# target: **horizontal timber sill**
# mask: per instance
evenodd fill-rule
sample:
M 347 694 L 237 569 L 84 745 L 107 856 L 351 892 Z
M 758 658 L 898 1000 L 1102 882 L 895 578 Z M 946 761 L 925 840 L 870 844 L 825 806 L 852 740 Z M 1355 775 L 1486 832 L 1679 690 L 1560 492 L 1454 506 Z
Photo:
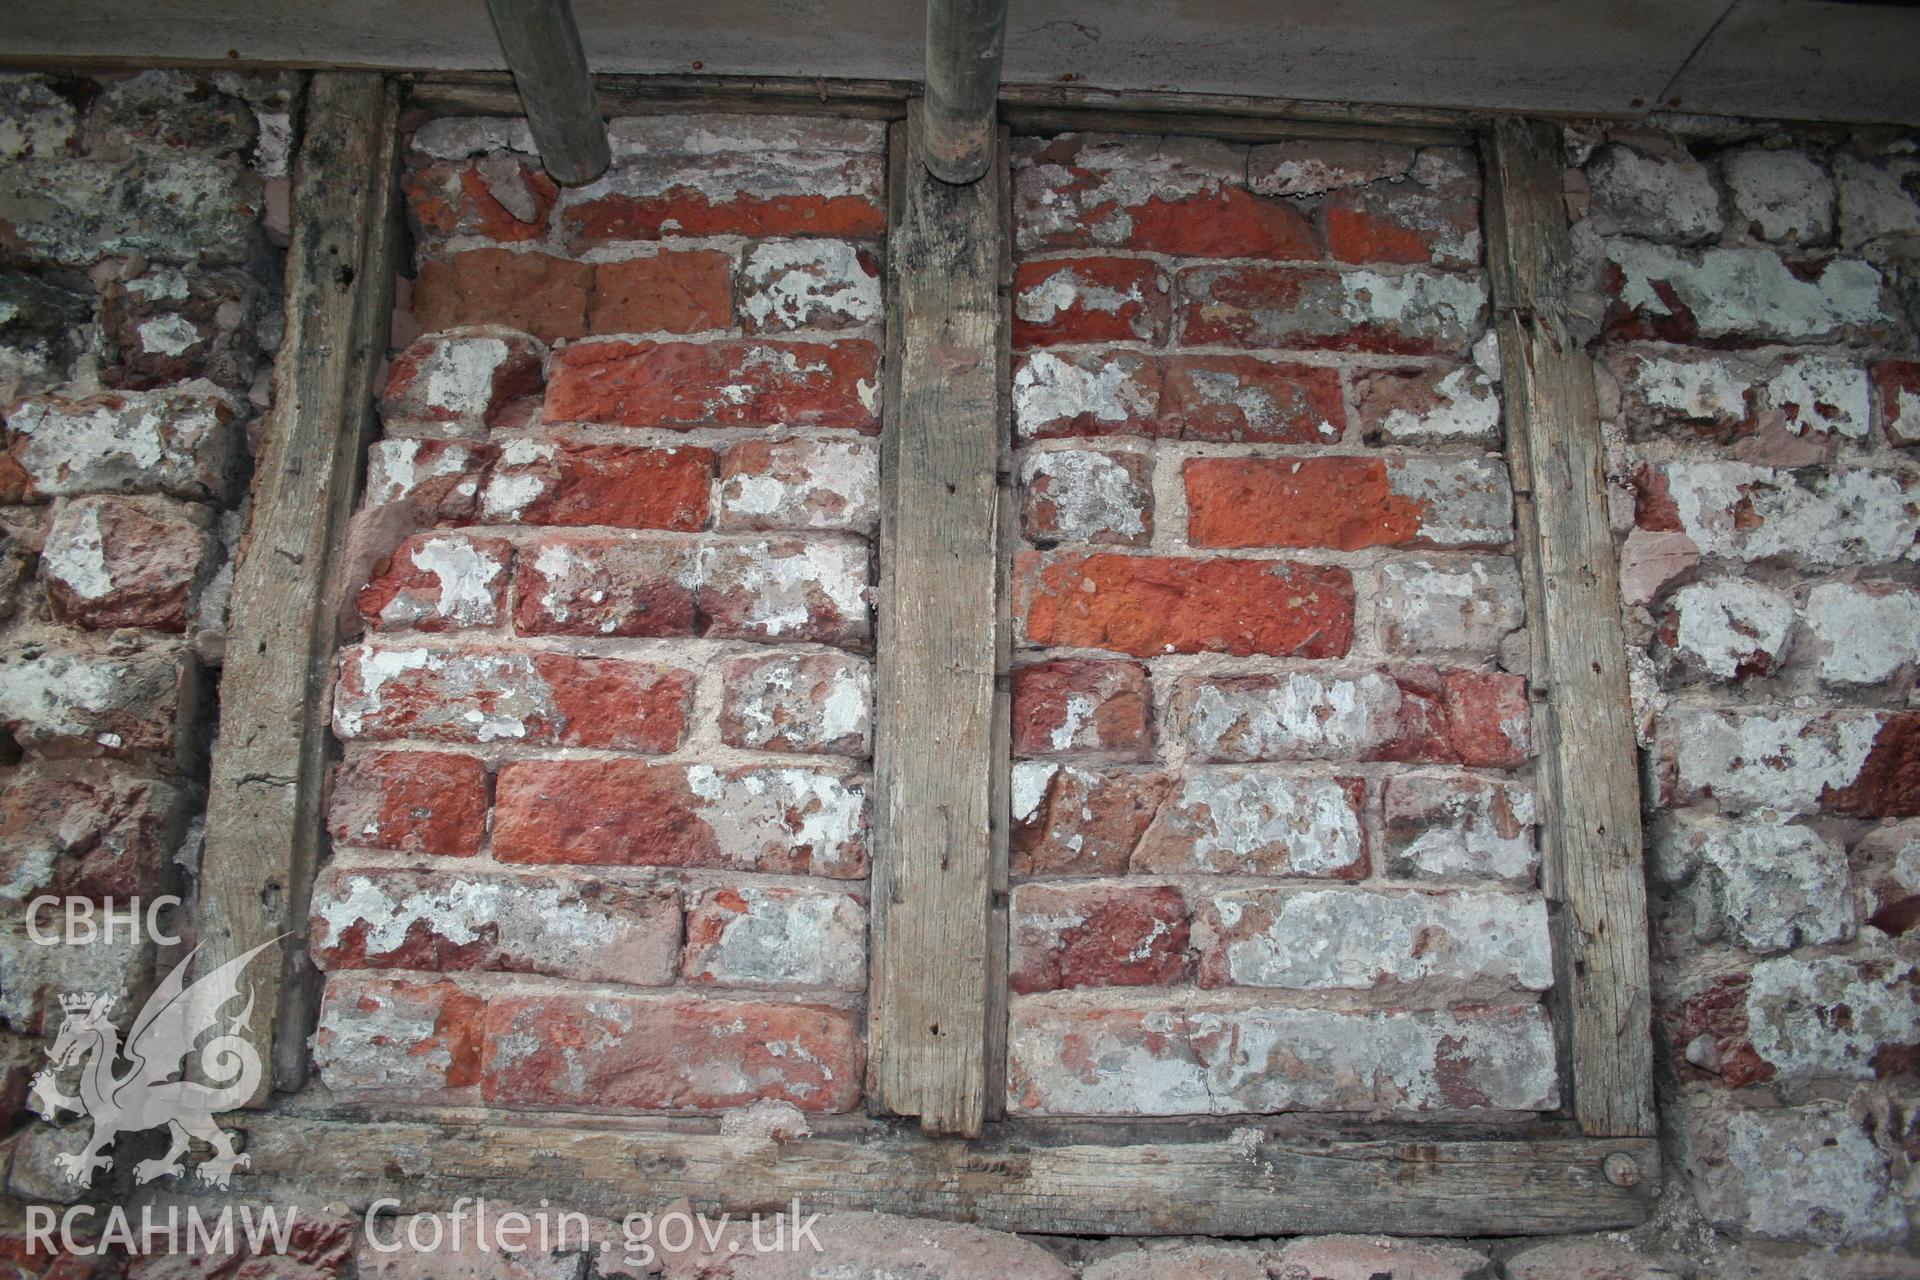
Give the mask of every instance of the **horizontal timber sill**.
M 1075 86 L 1006 84 L 998 94 L 1002 120 L 1016 132 L 1051 132 L 1071 129 L 1145 133 L 1189 131 L 1243 141 L 1321 138 L 1374 139 L 1423 144 L 1470 144 L 1486 119 L 1484 113 L 1192 93 L 1116 92 Z M 919 95 L 919 85 L 903 81 L 668 75 L 600 75 L 595 82 L 602 109 L 611 116 L 679 109 L 750 112 L 769 111 L 887 119 L 903 118 L 908 98 Z M 504 74 L 468 73 L 422 74 L 406 77 L 409 105 L 438 114 L 521 115 L 518 93 Z
M 234 1190 L 252 1196 L 330 1197 L 362 1208 L 376 1198 L 399 1198 L 406 1209 L 440 1209 L 462 1195 L 534 1201 L 615 1217 L 685 1197 L 702 1211 L 743 1213 L 800 1203 L 808 1211 L 869 1211 L 961 1221 L 1007 1231 L 1076 1234 L 1261 1236 L 1353 1232 L 1452 1236 L 1550 1234 L 1624 1228 L 1645 1220 L 1659 1188 L 1659 1155 L 1652 1139 L 1590 1139 L 1548 1122 L 1511 1136 L 1467 1136 L 1400 1126 L 1395 1136 L 1283 1132 L 1275 1125 L 1012 1122 L 992 1124 L 978 1141 L 926 1138 L 915 1126 L 851 1117 L 809 1119 L 815 1133 L 779 1144 L 755 1135 L 721 1135 L 714 1121 L 523 1115 L 423 1108 L 405 1114 L 314 1113 L 311 1102 L 293 1100 L 274 1113 L 234 1114 L 252 1164 Z

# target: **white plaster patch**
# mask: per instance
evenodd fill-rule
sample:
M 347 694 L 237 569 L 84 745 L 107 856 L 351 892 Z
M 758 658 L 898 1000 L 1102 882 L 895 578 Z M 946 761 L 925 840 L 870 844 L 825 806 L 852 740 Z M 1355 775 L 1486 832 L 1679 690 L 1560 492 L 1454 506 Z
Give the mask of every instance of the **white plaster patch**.
M 1844 789 L 1856 780 L 1880 728 L 1880 716 L 1872 713 L 1832 713 L 1825 715 L 1755 710 L 1738 712 L 1695 711 L 1673 716 L 1667 732 L 1681 793 L 1689 795 L 1711 794 L 1726 812 L 1765 809 L 1802 813 L 1815 812 L 1826 789 Z
M 1874 267 L 1858 259 L 1837 258 L 1827 263 L 1813 280 L 1800 279 L 1772 251 L 1750 248 L 1710 248 L 1696 255 L 1635 240 L 1608 240 L 1605 255 L 1624 275 L 1620 299 L 1628 307 L 1661 317 L 1673 312 L 1655 285 L 1666 285 L 1694 318 L 1700 336 L 1707 338 L 1742 336 L 1788 341 L 1830 338 L 1847 326 L 1871 324 L 1884 319 L 1880 306 L 1882 277 Z
M 1229 935 L 1224 946 L 1227 973 L 1237 985 L 1304 990 L 1372 990 L 1428 982 L 1493 991 L 1545 991 L 1553 985 L 1551 946 L 1545 902 L 1537 896 L 1475 891 L 1388 894 L 1356 889 L 1247 890 L 1218 895 L 1238 899 L 1243 914 L 1255 913 L 1270 923 L 1250 936 Z
M 1152 497 L 1121 462 L 1105 453 L 1092 450 L 1059 450 L 1030 453 L 1022 464 L 1020 480 L 1030 512 L 1035 500 L 1043 500 L 1053 508 L 1052 526 L 1044 530 L 1029 529 L 1030 536 L 1044 532 L 1048 540 L 1073 542 L 1131 540 L 1146 534 L 1145 516 Z M 1048 482 L 1043 496 L 1031 492 L 1042 478 Z
M 50 530 L 41 557 L 42 570 L 50 578 L 58 581 L 82 599 L 95 600 L 110 594 L 114 585 L 105 556 L 99 506 L 89 503 L 71 520 L 64 512 Z
M 1757 661 L 1763 670 L 1777 670 L 1796 616 L 1791 598 L 1764 586 L 1740 579 L 1721 579 L 1683 586 L 1670 597 L 1678 618 L 1676 646 L 1687 659 L 1720 680 L 1731 680 L 1752 672 Z
M 1885 682 L 1920 659 L 1920 598 L 1911 591 L 1897 587 L 1883 591 L 1866 590 L 1849 584 L 1827 583 L 1814 587 L 1807 598 L 1806 621 L 1810 632 L 1826 649 L 1817 666 L 1820 680 L 1837 685 L 1871 685 Z
M 1789 429 L 1800 435 L 1809 432 L 1836 433 L 1851 439 L 1865 439 L 1869 431 L 1871 390 L 1868 373 L 1862 366 L 1822 356 L 1807 356 L 1791 361 L 1766 384 L 1771 404 L 1785 416 Z
M 1912 557 L 1920 516 L 1898 473 L 1865 469 L 1789 472 L 1730 462 L 1667 463 L 1664 472 L 1682 527 L 1703 555 L 1755 560 L 1789 555 L 1819 566 L 1889 562 Z
M 1134 365 L 1125 357 L 1098 360 L 1094 367 L 1043 351 L 1032 355 L 1013 377 L 1016 428 L 1023 439 L 1027 440 L 1052 423 L 1089 415 L 1095 422 L 1122 423 L 1154 413 L 1158 398 L 1146 392 L 1132 372 Z
M 1735 373 L 1726 361 L 1716 358 L 1680 360 L 1652 357 L 1638 361 L 1631 375 L 1632 386 L 1649 406 L 1687 420 L 1735 423 L 1747 417 L 1747 396 L 1752 384 Z
M 747 253 L 742 271 L 744 310 L 759 329 L 808 327 L 825 321 L 869 325 L 881 316 L 881 281 L 862 266 L 856 245 L 836 238 L 789 241 L 762 241 Z
M 202 336 L 196 326 L 185 317 L 176 313 L 166 313 L 148 320 L 138 326 L 137 333 L 143 350 L 148 353 L 172 357 L 180 356 L 202 341 Z

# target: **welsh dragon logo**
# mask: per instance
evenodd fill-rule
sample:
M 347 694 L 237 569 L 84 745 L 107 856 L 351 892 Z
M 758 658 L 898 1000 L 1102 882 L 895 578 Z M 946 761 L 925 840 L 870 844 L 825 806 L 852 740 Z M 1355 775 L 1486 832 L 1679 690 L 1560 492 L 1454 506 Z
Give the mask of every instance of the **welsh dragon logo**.
M 250 1099 L 262 1079 L 262 1065 L 256 1048 L 239 1033 L 253 1008 L 250 987 L 245 1008 L 227 1021 L 227 1029 L 198 1048 L 199 1073 L 213 1085 L 177 1079 L 202 1036 L 219 1028 L 221 1010 L 242 994 L 238 983 L 245 967 L 270 941 L 223 965 L 188 986 L 184 978 L 198 948 L 175 967 L 144 1004 L 127 1031 L 124 1047 L 109 1016 L 116 999 L 109 993 L 83 993 L 61 997 L 64 1020 L 48 1055 L 51 1061 L 31 1082 L 36 1111 L 50 1120 L 63 1110 L 92 1117 L 94 1129 L 84 1150 L 55 1157 L 68 1182 L 87 1188 L 97 1170 L 111 1170 L 113 1160 L 105 1153 L 119 1135 L 166 1126 L 171 1144 L 164 1156 L 139 1162 L 134 1171 L 137 1184 L 182 1174 L 191 1138 L 211 1145 L 214 1155 L 197 1166 L 197 1179 L 210 1186 L 226 1188 L 233 1171 L 249 1163 L 212 1117 Z M 61 1093 L 54 1073 L 83 1062 L 78 1097 Z

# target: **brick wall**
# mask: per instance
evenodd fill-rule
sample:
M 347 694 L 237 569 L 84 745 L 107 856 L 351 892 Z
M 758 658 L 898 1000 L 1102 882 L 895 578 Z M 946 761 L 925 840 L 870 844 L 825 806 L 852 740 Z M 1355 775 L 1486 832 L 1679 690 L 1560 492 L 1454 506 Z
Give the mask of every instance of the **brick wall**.
M 772 117 L 664 116 L 615 122 L 615 165 L 594 185 L 560 194 L 539 168 L 523 128 L 484 120 L 436 119 L 413 135 L 405 181 L 418 261 L 353 536 L 360 588 L 348 607 L 359 636 L 340 653 L 332 722 L 343 749 L 329 821 L 334 851 L 315 892 L 310 941 L 328 980 L 314 1050 L 323 1082 L 342 1094 L 629 1111 L 714 1111 L 772 1098 L 812 1111 L 846 1111 L 860 1102 L 863 1072 L 871 629 L 868 594 L 877 503 L 878 352 L 885 126 Z
M 1920 720 L 1912 707 L 1920 625 L 1914 566 L 1920 510 L 1911 446 L 1920 440 L 1920 371 L 1914 345 L 1915 160 L 1868 137 L 1730 127 L 1714 134 L 1574 134 L 1570 190 L 1593 288 L 1589 310 L 1608 426 L 1635 698 L 1645 750 L 1657 1010 L 1669 1129 L 1703 1213 L 1716 1227 L 1758 1237 L 1893 1244 L 1907 1239 L 1911 1192 L 1901 1190 L 1914 1141 L 1914 1069 L 1920 1037 L 1912 926 L 1920 886 Z
M 1016 146 L 1015 413 L 1022 546 L 1017 564 L 1010 1106 L 1018 1114 L 1156 1115 L 1298 1111 L 1449 1115 L 1553 1110 L 1560 1090 L 1542 995 L 1553 983 L 1546 910 L 1537 882 L 1525 637 L 1481 246 L 1478 160 L 1467 150 L 1347 144 L 1232 145 L 1203 139 L 1072 136 L 1023 140 Z
M 28 1084 L 59 1021 L 58 994 L 95 989 L 136 1003 L 151 983 L 156 948 L 127 926 L 85 945 L 38 944 L 27 933 L 28 902 L 45 894 L 119 910 L 183 889 L 197 856 L 213 683 L 222 656 L 230 550 L 240 527 L 253 433 L 271 397 L 270 364 L 280 328 L 279 257 L 286 230 L 287 144 L 299 93 L 293 76 L 151 72 L 90 77 L 0 74 L 0 409 L 6 424 L 0 472 L 0 904 L 0 1134 L 22 1121 Z M 191 942 L 192 922 L 172 910 L 157 918 Z M 60 904 L 37 923 L 58 936 Z
M 883 159 L 878 126 L 729 116 L 616 121 L 614 172 L 566 194 L 545 181 L 518 122 L 438 120 L 419 127 L 406 163 L 417 254 L 350 554 L 355 578 L 332 710 L 342 749 L 311 936 L 328 988 L 315 1054 L 323 1084 L 357 1100 L 704 1113 L 767 1097 L 816 1112 L 858 1107 L 865 966 L 866 776 Z M 1061 137 L 1019 145 L 1016 422 L 1020 486 L 1012 1110 L 1037 1115 L 1327 1110 L 1484 1123 L 1555 1105 L 1519 607 L 1472 160 L 1445 149 Z M 1647 795 L 1667 1199 L 1648 1229 L 1595 1241 L 1023 1241 L 957 1225 L 833 1215 L 818 1266 L 965 1276 L 1853 1277 L 1910 1274 L 1915 1002 L 1914 558 L 1920 168 L 1895 137 L 1693 120 L 1683 131 L 1571 129 L 1569 182 L 1603 397 Z M 278 322 L 275 238 L 284 234 L 290 79 L 168 75 L 0 78 L 0 528 L 0 898 L 2 1258 L 20 1271 L 17 1203 L 70 1197 L 49 1157 L 77 1128 L 25 1127 L 19 1104 L 54 990 L 142 987 L 159 958 L 143 948 L 30 949 L 23 896 L 189 889 L 225 576 Z M 407 1269 L 329 1221 L 301 1255 L 246 1264 L 311 1277 Z M 608 1274 L 579 1255 L 462 1257 L 478 1275 Z M 668 1274 L 762 1274 L 696 1255 Z

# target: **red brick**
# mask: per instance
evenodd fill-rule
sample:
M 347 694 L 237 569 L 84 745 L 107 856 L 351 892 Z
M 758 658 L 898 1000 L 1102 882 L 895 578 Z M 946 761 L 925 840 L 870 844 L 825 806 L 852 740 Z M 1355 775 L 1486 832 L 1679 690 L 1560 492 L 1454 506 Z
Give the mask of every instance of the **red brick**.
M 544 347 L 521 332 L 496 326 L 480 325 L 427 334 L 413 342 L 391 362 L 380 408 L 386 421 L 455 421 L 494 422 L 509 403 L 541 391 Z
M 1682 1082 L 1713 1078 L 1731 1088 L 1770 1081 L 1777 1070 L 1762 1058 L 1749 1041 L 1748 1002 L 1749 974 L 1736 973 L 1702 977 L 1657 1001 L 1656 1012 L 1665 1029 L 1673 1054 L 1673 1067 Z
M 1163 361 L 1162 433 L 1190 440 L 1259 442 L 1293 444 L 1322 444 L 1337 441 L 1344 431 L 1346 416 L 1337 369 L 1272 362 L 1251 357 L 1169 356 Z
M 93 630 L 140 627 L 172 632 L 186 631 L 199 587 L 217 553 L 210 508 L 162 497 L 92 496 L 71 500 L 60 508 L 47 532 L 39 563 L 54 616 L 61 622 Z
M 369 974 L 341 973 L 328 976 L 313 1042 L 314 1060 L 323 1082 L 334 1090 L 381 1089 L 412 1092 L 459 1088 L 478 1083 L 481 1079 L 482 1021 L 487 1001 L 449 981 L 424 982 Z
M 865 1067 L 860 1020 L 852 1011 L 818 1006 L 677 997 L 555 995 L 494 998 L 487 1007 L 483 1095 L 489 1104 L 687 1112 L 721 1111 L 768 1099 L 788 1102 L 808 1112 L 847 1112 L 859 1103 Z
M 872 237 L 885 233 L 878 157 L 851 154 L 819 158 L 825 169 L 774 176 L 764 167 L 766 158 L 723 155 L 710 157 L 668 157 L 644 174 L 618 173 L 612 181 L 640 189 L 631 194 L 616 192 L 571 203 L 562 212 L 562 233 L 569 248 L 578 252 L 621 241 L 728 235 L 759 237 L 790 236 Z M 773 156 L 772 163 L 787 165 L 804 158 L 790 153 Z M 721 187 L 738 182 L 734 190 L 720 194 Z
M 1019 474 L 1022 531 L 1027 541 L 1039 545 L 1077 542 L 1116 545 L 1145 545 L 1153 536 L 1153 460 L 1147 453 L 1130 450 L 1055 449 L 1030 451 L 1021 464 Z
M 1319 258 L 1319 239 L 1308 216 L 1293 205 L 1252 195 L 1242 184 L 1246 160 L 1236 147 L 1194 139 L 1098 139 L 1069 133 L 1040 144 L 1019 158 L 1016 198 L 1021 247 L 1122 248 L 1189 257 L 1266 257 L 1278 259 Z
M 1014 358 L 1012 388 L 1016 433 L 1021 440 L 1074 436 L 1136 435 L 1175 435 L 1178 429 L 1164 421 L 1160 415 L 1162 358 L 1124 351 L 1098 350 L 1079 352 L 1039 352 Z
M 1466 354 L 1481 332 L 1487 304 L 1485 284 L 1475 276 L 1414 269 L 1387 274 L 1359 271 L 1234 265 L 1187 269 L 1180 277 L 1182 303 L 1180 341 L 1187 344 L 1218 344 L 1247 347 L 1324 349 L 1402 354 Z
M 1854 780 L 1844 788 L 1827 787 L 1820 798 L 1822 811 L 1878 818 L 1920 816 L 1920 712 L 1897 712 L 1884 715 L 1866 758 Z
M 162 891 L 188 815 L 188 797 L 167 781 L 97 762 L 39 763 L 15 771 L 0 796 L 0 897 L 23 903 L 42 893 L 95 899 L 111 897 L 119 901 Z
M 343 652 L 334 708 L 334 731 L 343 740 L 386 740 L 409 738 L 458 742 L 516 741 L 531 744 L 594 747 L 659 754 L 676 749 L 684 737 L 694 681 L 689 672 L 618 659 L 488 648 L 438 650 L 358 645 Z
M 1189 979 L 1187 909 L 1179 888 L 1161 885 L 1020 885 L 1012 891 L 1010 989 L 1019 993 L 1089 987 L 1160 986 L 1183 984 Z
M 1263 194 L 1294 197 L 1318 195 L 1330 191 L 1399 178 L 1413 166 L 1416 152 L 1409 146 L 1391 142 L 1323 141 L 1316 140 L 1274 143 L 1251 148 L 1247 166 L 1250 189 Z
M 478 853 L 485 839 L 489 801 L 489 778 L 483 762 L 462 754 L 423 751 L 373 751 L 356 755 L 335 769 L 327 830 L 336 845 L 445 856 L 469 856 Z
M 100 757 L 151 759 L 168 769 L 186 766 L 181 754 L 190 750 L 200 734 L 195 715 L 182 713 L 198 705 L 201 675 L 200 667 L 178 643 L 161 642 L 127 650 L 117 646 L 105 652 L 50 643 L 44 648 L 19 648 L 0 669 L 0 718 L 16 742 L 41 758 Z
M 707 636 L 782 643 L 810 641 L 863 651 L 871 645 L 872 627 L 868 598 L 869 548 L 865 541 L 780 538 L 711 544 L 701 549 L 698 607 Z
M 1086 875 L 1120 875 L 1128 872 L 1130 856 L 1165 799 L 1172 781 L 1166 773 L 1087 769 L 1042 761 L 1017 761 L 1013 767 L 1014 825 L 1011 837 L 1010 866 L 1015 876 Z
M 1422 153 L 1405 182 L 1350 187 L 1328 196 L 1323 207 L 1330 255 L 1336 260 L 1359 264 L 1374 263 L 1433 264 L 1456 267 L 1474 267 L 1481 257 L 1478 179 L 1471 153 L 1430 148 Z
M 151 389 L 203 377 L 238 391 L 246 391 L 259 363 L 256 330 L 250 321 L 260 304 L 258 283 L 246 273 L 185 273 L 155 262 L 136 274 L 102 282 L 96 319 L 104 358 L 100 374 L 103 385 L 121 389 Z M 168 339 L 149 346 L 148 326 L 158 322 Z M 48 339 L 64 340 L 56 324 Z M 27 336 L 16 329 L 14 343 Z
M 606 341 L 570 346 L 555 356 L 545 410 L 546 420 L 657 427 L 778 425 L 847 428 L 871 433 L 877 429 L 878 349 L 870 340 L 846 339 L 830 343 L 726 341 L 705 344 Z
M 1132 853 L 1128 869 L 1137 874 L 1216 874 L 1358 879 L 1368 874 L 1368 841 L 1362 814 L 1367 789 L 1361 778 L 1299 776 L 1263 770 L 1224 769 L 1195 766 L 1178 779 Z
M 1175 1002 L 1114 991 L 1103 1006 L 1082 995 L 1035 995 L 1015 998 L 1009 1017 L 1008 1103 L 1012 1113 L 1035 1115 L 1223 1115 L 1307 1111 L 1401 1114 L 1485 1110 L 1552 1110 L 1560 1099 L 1549 1022 L 1539 1005 L 1475 1007 L 1435 1012 L 1399 1009 L 1333 1010 L 1210 998 Z
M 431 242 L 458 236 L 509 242 L 540 240 L 546 235 L 551 209 L 558 195 L 558 186 L 536 163 L 498 154 L 480 162 L 444 162 L 425 165 L 408 176 L 406 190 L 409 206 L 420 239 Z M 496 190 L 532 217 L 523 218 L 503 204 Z
M 1246 986 L 1306 991 L 1357 991 L 1404 999 L 1413 989 L 1432 990 L 1448 1003 L 1502 999 L 1549 989 L 1554 981 L 1547 907 L 1541 896 L 1497 891 L 1387 892 L 1352 886 L 1300 889 L 1261 886 L 1234 888 L 1193 896 L 1193 934 L 1200 987 Z
M 693 576 L 697 560 L 693 548 L 682 542 L 641 542 L 554 535 L 541 538 L 520 549 L 515 578 L 515 629 L 519 634 L 647 637 L 690 636 L 696 633 Z
M 336 867 L 323 872 L 314 889 L 310 918 L 311 955 L 322 970 L 401 969 L 436 972 L 485 971 L 538 974 L 580 981 L 659 987 L 672 983 L 678 967 L 681 924 L 680 891 L 675 887 L 628 888 L 585 878 Z
M 1352 640 L 1354 597 L 1351 575 L 1344 569 L 1273 560 L 1201 559 L 1106 554 L 1046 557 L 1031 552 L 1021 556 L 1018 574 L 1025 639 L 1036 645 L 1104 648 L 1143 657 L 1170 652 L 1212 652 L 1324 658 L 1344 656 Z
M 585 336 L 589 298 L 593 290 L 594 267 L 537 252 L 519 253 L 501 249 L 473 249 L 423 263 L 413 289 L 413 308 L 419 327 L 429 332 L 470 325 L 498 324 L 527 333 L 546 343 Z
M 619 446 L 564 446 L 529 440 L 510 440 L 500 450 L 486 474 L 480 497 L 481 518 L 487 522 L 547 526 L 578 526 L 695 531 L 706 526 L 715 453 L 702 447 L 634 448 Z
M 1890 441 L 1899 446 L 1920 444 L 1920 361 L 1906 360 L 1884 360 L 1872 367 L 1872 379 L 1877 392 L 1879 420 Z
M 849 775 L 829 770 L 748 767 L 721 772 L 705 766 L 657 766 L 633 760 L 511 762 L 502 767 L 497 784 L 494 851 L 502 862 L 543 864 L 685 866 L 857 878 L 865 873 L 867 819 L 865 786 Z
M 1017 267 L 1014 282 L 1013 344 L 1017 349 L 1059 344 L 1136 340 L 1158 345 L 1166 341 L 1170 316 L 1171 283 L 1165 272 L 1151 260 L 1116 258 L 1026 260 Z
M 1531 755 L 1531 717 L 1524 679 L 1504 673 L 1410 667 L 1352 674 L 1301 671 L 1282 676 L 1264 675 L 1189 678 L 1177 683 L 1170 720 L 1199 758 L 1230 762 L 1305 760 L 1378 760 L 1501 768 L 1517 768 Z
M 1497 449 L 1501 442 L 1501 407 L 1497 388 L 1483 373 L 1469 365 L 1451 368 L 1425 367 L 1356 371 L 1352 379 L 1354 410 L 1367 444 L 1463 446 Z
M 866 987 L 867 914 L 859 899 L 851 893 L 808 886 L 748 886 L 718 888 L 701 894 L 688 913 L 686 950 L 682 971 L 688 982 L 749 989 L 817 988 L 859 992 Z
M 733 313 L 733 255 L 708 249 L 654 255 L 598 264 L 593 269 L 593 293 L 589 306 L 587 328 L 591 334 L 659 332 L 686 333 L 731 328 Z
M 364 509 L 406 502 L 417 524 L 455 524 L 476 522 L 480 481 L 496 452 L 492 446 L 456 440 L 398 438 L 376 441 L 369 447 Z
M 203 381 L 156 390 L 82 396 L 45 393 L 25 397 L 3 408 L 8 449 L 18 470 L 3 480 L 18 500 L 34 501 L 99 493 L 162 493 L 184 500 L 218 500 L 230 487 L 233 454 L 240 443 L 240 401 Z
M 837 330 L 870 326 L 882 318 L 881 262 L 876 248 L 834 239 L 811 239 L 762 242 L 747 249 L 741 266 L 738 312 L 742 329 L 750 334 L 799 330 Z
M 414 534 L 373 567 L 371 582 L 356 597 L 356 608 L 363 623 L 372 629 L 435 632 L 492 627 L 503 619 L 512 545 L 503 538 L 478 538 L 452 533 Z
M 1012 675 L 1013 754 L 1021 757 L 1085 751 L 1114 753 L 1123 758 L 1144 758 L 1152 752 L 1152 695 L 1145 666 L 1133 662 L 1078 659 L 1064 659 L 1017 668 Z
M 1350 551 L 1379 545 L 1500 546 L 1511 538 L 1512 501 L 1505 468 L 1484 459 L 1319 457 L 1315 458 L 1196 458 L 1185 461 L 1184 474 L 1189 510 L 1189 540 L 1195 547 L 1327 547 Z
M 748 440 L 730 447 L 722 457 L 716 525 L 728 530 L 778 530 L 827 529 L 871 534 L 878 522 L 879 452 L 875 441 L 851 437 L 820 440 L 797 437 L 779 440 Z
M 864 660 L 838 653 L 789 654 L 737 659 L 726 666 L 719 728 L 723 743 L 758 750 L 835 753 L 860 757 L 870 755 L 871 689 L 869 666 Z
M 1885 276 L 1859 258 L 1816 256 L 1789 259 L 1767 246 L 1714 246 L 1696 252 L 1619 236 L 1607 240 L 1598 279 L 1608 302 L 1602 329 L 1608 339 L 1724 347 L 1832 341 L 1884 342 L 1890 338 L 1894 323 L 1885 303 Z

